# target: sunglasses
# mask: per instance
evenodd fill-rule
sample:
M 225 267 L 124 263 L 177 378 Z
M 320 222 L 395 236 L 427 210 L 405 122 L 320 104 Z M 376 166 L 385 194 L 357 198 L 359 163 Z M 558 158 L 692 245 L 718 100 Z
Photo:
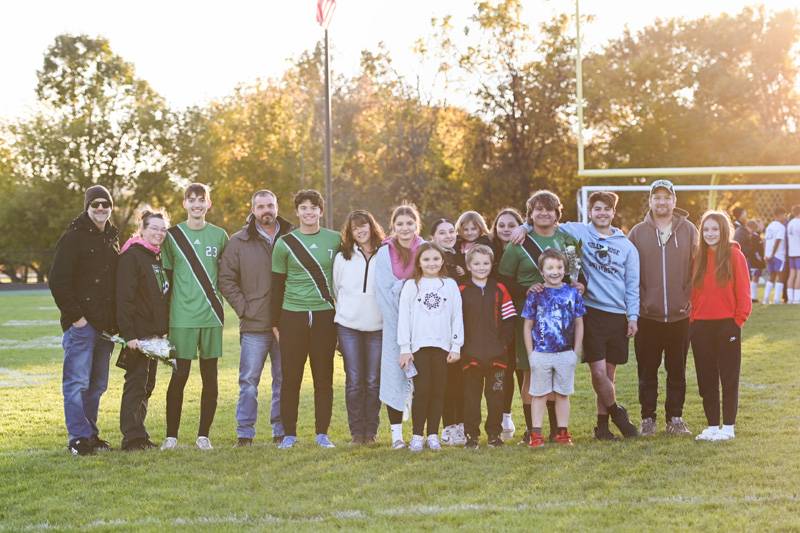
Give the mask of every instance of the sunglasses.
M 111 207 L 111 202 L 106 200 L 95 200 L 90 203 L 90 206 L 95 209 L 101 208 L 106 209 Z

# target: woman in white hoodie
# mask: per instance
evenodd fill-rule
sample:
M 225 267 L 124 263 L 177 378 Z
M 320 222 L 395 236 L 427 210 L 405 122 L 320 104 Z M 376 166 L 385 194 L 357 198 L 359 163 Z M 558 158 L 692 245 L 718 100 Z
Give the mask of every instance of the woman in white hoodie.
M 369 444 L 375 442 L 379 423 L 380 403 L 379 395 L 382 336 L 382 317 L 375 294 L 375 271 L 373 259 L 384 238 L 384 231 L 368 211 L 356 210 L 349 214 L 341 230 L 342 240 L 341 250 L 335 257 L 333 269 L 333 285 L 336 302 L 335 322 L 346 375 L 346 403 L 352 444 Z

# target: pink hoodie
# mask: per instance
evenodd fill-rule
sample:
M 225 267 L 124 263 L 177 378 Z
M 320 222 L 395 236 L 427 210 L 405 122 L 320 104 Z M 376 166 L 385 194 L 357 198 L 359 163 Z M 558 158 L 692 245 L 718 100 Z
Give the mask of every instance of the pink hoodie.
M 392 237 L 386 239 L 383 243 L 388 245 L 393 274 L 399 279 L 409 279 L 413 277 L 414 267 L 414 260 L 417 250 L 422 243 L 426 241 L 417 235 L 416 237 L 412 242 L 410 248 L 412 255 L 412 260 L 406 267 L 402 262 L 398 252 L 396 240 Z

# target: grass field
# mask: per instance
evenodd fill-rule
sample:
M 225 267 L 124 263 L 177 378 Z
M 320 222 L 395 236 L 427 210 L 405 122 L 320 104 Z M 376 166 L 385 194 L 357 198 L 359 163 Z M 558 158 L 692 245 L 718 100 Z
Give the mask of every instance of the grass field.
M 61 358 L 58 312 L 47 292 L 0 293 L 0 530 L 58 529 L 123 530 L 229 530 L 351 528 L 406 530 L 422 528 L 602 530 L 800 530 L 800 357 L 800 306 L 757 306 L 745 330 L 740 405 L 736 440 L 722 443 L 703 443 L 663 435 L 663 410 L 659 415 L 660 434 L 653 439 L 601 444 L 590 439 L 594 418 L 594 401 L 586 369 L 579 369 L 573 406 L 574 449 L 549 447 L 534 451 L 515 446 L 474 452 L 458 449 L 416 455 L 389 449 L 388 429 L 383 418 L 378 447 L 348 447 L 341 358 L 337 358 L 334 415 L 331 432 L 338 448 L 326 451 L 313 446 L 313 403 L 309 372 L 303 389 L 298 447 L 289 451 L 276 450 L 269 442 L 268 408 L 264 384 L 257 439 L 259 446 L 235 450 L 235 404 L 238 393 L 238 335 L 234 319 L 225 329 L 225 354 L 220 369 L 219 406 L 211 437 L 216 449 L 206 454 L 193 448 L 199 405 L 199 373 L 195 367 L 187 388 L 180 442 L 184 446 L 176 452 L 110 453 L 76 459 L 67 454 L 60 387 Z M 112 366 L 109 389 L 101 402 L 101 434 L 117 448 L 120 438 L 117 421 L 123 373 Z M 147 425 L 155 441 L 164 438 L 167 373 L 162 365 Z M 685 417 L 695 433 L 705 425 L 690 356 Z M 620 397 L 638 423 L 635 362 L 618 372 Z

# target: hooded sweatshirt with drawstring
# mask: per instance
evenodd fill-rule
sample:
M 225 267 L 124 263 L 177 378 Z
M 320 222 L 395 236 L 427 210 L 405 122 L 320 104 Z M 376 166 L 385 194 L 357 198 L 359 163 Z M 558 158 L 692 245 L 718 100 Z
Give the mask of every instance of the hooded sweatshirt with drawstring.
M 627 237 L 639 251 L 640 273 L 640 317 L 662 322 L 674 322 L 689 318 L 691 291 L 692 260 L 698 240 L 698 230 L 687 218 L 688 212 L 675 207 L 673 214 L 671 234 L 662 244 L 659 230 L 651 211 L 647 213 L 643 221 L 634 226 Z

